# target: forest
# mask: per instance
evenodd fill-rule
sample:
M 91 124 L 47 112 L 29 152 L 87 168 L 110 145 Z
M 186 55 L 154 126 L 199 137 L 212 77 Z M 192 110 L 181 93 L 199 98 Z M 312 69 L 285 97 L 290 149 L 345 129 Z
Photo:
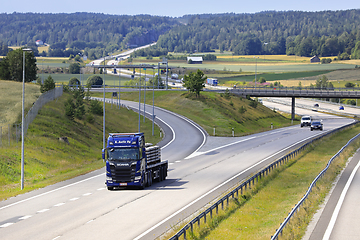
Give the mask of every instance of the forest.
M 188 15 L 178 18 L 143 15 L 130 16 L 126 15 L 110 15 L 93 13 L 51 14 L 25 13 L 0 14 L 0 50 L 0 54 L 5 55 L 7 46 L 28 46 L 35 47 L 35 41 L 39 39 L 50 45 L 49 52 L 35 52 L 35 54 L 45 56 L 58 56 L 67 57 L 71 55 L 76 55 L 80 51 L 91 59 L 99 58 L 113 52 L 158 41 L 156 45 L 135 55 L 151 57 L 167 55 L 168 52 L 192 53 L 199 52 L 212 52 L 219 48 L 221 52 L 230 51 L 237 55 L 251 55 L 264 54 L 275 55 L 282 54 L 304 56 L 312 56 L 317 55 L 322 57 L 337 56 L 341 59 L 360 58 L 360 9 L 349 10 L 313 12 L 291 11 L 269 11 L 252 14 L 236 14 L 232 13 L 216 14 Z
M 174 18 L 145 15 L 138 15 L 134 16 L 122 15 L 111 15 L 96 13 L 74 13 L 68 14 L 64 13 L 56 14 L 30 13 L 14 13 L 10 14 L 2 13 L 0 16 L 0 41 L 9 46 L 28 46 L 35 47 L 35 41 L 40 40 L 50 45 L 50 49 L 48 53 L 39 53 L 35 51 L 36 54 L 41 55 L 67 57 L 72 54 L 77 53 L 81 50 L 91 59 L 99 58 L 116 50 L 143 45 L 157 41 L 159 36 L 180 23 Z
M 334 11 L 312 12 L 291 11 L 281 12 L 270 11 L 253 14 L 211 14 L 186 16 L 187 24 L 177 26 L 173 28 L 168 32 L 160 36 L 157 44 L 159 47 L 166 48 L 171 52 L 210 52 L 214 49 L 220 49 L 220 51 L 231 51 L 238 55 L 275 54 L 282 54 L 304 56 L 309 56 L 318 55 L 323 57 L 330 56 L 340 56 L 343 58 L 349 58 L 351 54 L 359 58 L 360 56 L 359 48 L 360 34 L 360 10 L 348 10 L 344 11 Z

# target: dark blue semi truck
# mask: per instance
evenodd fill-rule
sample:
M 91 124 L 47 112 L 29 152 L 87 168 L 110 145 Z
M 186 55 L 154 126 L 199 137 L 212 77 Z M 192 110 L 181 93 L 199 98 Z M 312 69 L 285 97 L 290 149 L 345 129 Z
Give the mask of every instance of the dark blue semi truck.
M 152 146 L 151 144 L 145 143 L 144 133 L 110 133 L 107 142 L 106 149 L 102 149 L 102 157 L 106 162 L 106 184 L 109 191 L 119 187 L 136 187 L 141 189 L 152 185 L 153 181 L 163 181 L 167 177 L 168 161 L 161 161 L 161 152 L 159 146 Z

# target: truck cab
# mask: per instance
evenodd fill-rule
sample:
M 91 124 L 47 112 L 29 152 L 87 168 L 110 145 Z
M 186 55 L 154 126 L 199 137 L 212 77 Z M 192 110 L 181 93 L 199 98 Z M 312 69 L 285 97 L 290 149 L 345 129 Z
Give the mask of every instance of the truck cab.
M 102 152 L 102 157 L 106 162 L 106 184 L 108 189 L 112 190 L 116 187 L 136 187 L 142 189 L 146 186 L 150 186 L 153 179 L 164 180 L 167 174 L 167 161 L 161 162 L 160 157 L 160 149 L 158 146 L 146 147 L 144 133 L 110 133 L 107 142 L 107 146 Z
M 137 186 L 144 187 L 145 181 L 144 175 L 146 167 L 146 157 L 144 149 L 145 145 L 144 134 L 142 133 L 125 134 L 121 133 L 110 133 L 107 142 L 107 147 L 103 151 L 103 157 L 106 161 L 106 184 L 110 191 L 113 187 L 126 186 Z

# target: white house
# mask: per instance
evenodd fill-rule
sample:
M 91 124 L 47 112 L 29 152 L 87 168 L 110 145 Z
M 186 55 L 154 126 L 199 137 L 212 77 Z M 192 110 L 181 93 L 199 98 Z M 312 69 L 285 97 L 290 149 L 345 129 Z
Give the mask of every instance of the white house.
M 203 60 L 204 59 L 200 56 L 201 57 L 187 57 L 187 63 L 190 64 L 202 64 Z

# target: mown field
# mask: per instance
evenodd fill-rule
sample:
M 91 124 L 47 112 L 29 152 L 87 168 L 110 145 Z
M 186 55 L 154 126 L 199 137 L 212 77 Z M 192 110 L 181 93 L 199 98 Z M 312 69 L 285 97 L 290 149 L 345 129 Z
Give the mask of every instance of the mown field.
M 5 129 L 7 129 L 8 124 L 12 124 L 11 125 L 21 118 L 22 100 L 22 83 L 20 82 L 8 81 L 0 80 L 0 90 L 2 94 L 0 96 L 0 124 L 3 128 L 3 133 L 5 133 Z M 25 83 L 25 110 L 27 111 L 41 94 L 39 85 L 29 83 Z
M 170 91 L 155 91 L 155 105 L 177 113 L 193 120 L 205 129 L 212 136 L 215 127 L 216 136 L 232 136 L 232 128 L 235 136 L 242 136 L 258 132 L 266 131 L 271 129 L 271 123 L 276 128 L 292 125 L 290 116 L 284 116 L 269 109 L 255 100 L 250 100 L 233 96 L 226 97 L 226 95 L 222 94 L 207 92 L 202 92 L 199 98 L 186 92 Z M 121 99 L 133 101 L 138 101 L 140 93 L 136 92 L 121 92 Z M 147 91 L 146 96 L 146 103 L 152 106 L 152 91 Z M 93 96 L 103 97 L 101 93 L 92 93 Z M 107 93 L 106 97 L 111 98 L 111 93 Z M 298 119 L 292 124 L 298 124 Z

